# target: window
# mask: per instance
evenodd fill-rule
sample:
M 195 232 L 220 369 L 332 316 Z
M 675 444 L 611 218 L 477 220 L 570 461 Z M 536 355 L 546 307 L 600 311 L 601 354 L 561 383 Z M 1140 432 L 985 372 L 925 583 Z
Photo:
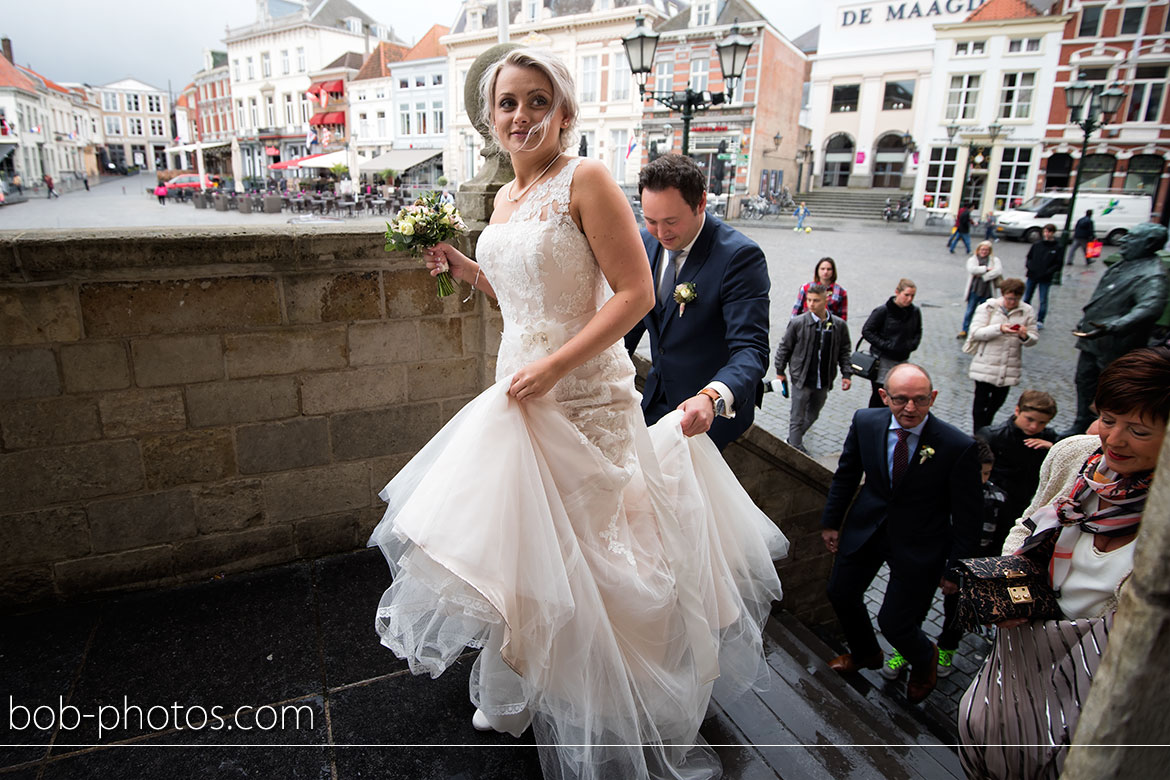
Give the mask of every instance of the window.
M 356 97 L 357 101 L 364 101 L 368 98 L 365 90 L 356 92 Z
M 1038 52 L 1040 49 L 1040 38 L 1019 38 L 1009 40 L 1008 47 L 1008 53 L 1033 52 Z
M 930 159 L 927 169 L 926 183 L 923 200 L 923 205 L 928 208 L 947 209 L 950 204 L 952 186 L 954 182 L 958 152 L 958 147 L 949 146 L 931 148 Z
M 152 136 L 165 136 L 164 122 L 160 119 L 152 118 L 150 121 L 150 130 Z
M 580 100 L 584 102 L 596 102 L 598 98 L 598 84 L 599 80 L 597 55 L 582 57 L 581 67 Z
M 284 94 L 284 106 L 285 126 L 291 126 L 296 124 L 292 94 Z
M 1004 73 L 999 112 L 998 117 L 1006 119 L 1025 119 L 1029 117 L 1032 100 L 1035 77 L 1035 73 Z
M 1133 6 L 1125 9 L 1122 18 L 1119 33 L 1121 35 L 1134 35 L 1141 34 L 1145 8 L 1142 6 Z
M 254 97 L 249 98 L 249 105 L 250 127 L 255 128 L 259 127 L 260 125 L 259 113 L 257 99 Z
M 415 75 L 415 86 L 420 88 L 426 86 L 426 76 L 422 74 Z
M 674 85 L 674 65 L 673 61 L 663 60 L 656 63 L 655 68 L 654 89 L 661 91 L 673 91 Z
M 1084 6 L 1081 11 L 1081 18 L 1078 30 L 1078 37 L 1096 37 L 1099 33 L 1100 24 L 1103 12 L 1103 6 Z
M 246 59 L 246 72 L 248 80 L 254 80 L 255 76 L 254 63 L 254 58 L 249 55 Z
M 379 111 L 377 114 L 377 133 L 379 137 L 386 137 L 386 115 L 384 111 Z
M 280 54 L 282 75 L 288 75 L 290 72 L 290 65 L 289 50 L 281 50 Z
M 409 104 L 401 104 L 399 110 L 400 127 L 398 132 L 402 135 L 411 135 L 411 130 L 410 109 Z
M 1158 122 L 1162 112 L 1162 106 L 1168 69 L 1167 66 L 1137 66 L 1135 76 L 1130 92 L 1129 103 L 1126 121 L 1133 122 Z
M 298 72 L 303 72 L 306 70 L 305 49 L 302 47 L 298 47 L 296 51 L 297 53 L 297 68 Z
M 121 118 L 117 116 L 107 116 L 105 119 L 105 131 L 107 135 L 111 135 L 118 136 L 122 135 L 122 131 Z
M 529 22 L 533 22 L 537 20 L 538 16 L 539 0 L 525 0 L 524 5 L 524 21 Z
M 243 100 L 236 100 L 237 108 L 237 127 L 242 128 L 246 127 L 246 118 Z
M 1155 197 L 1165 162 L 1160 155 L 1135 155 L 1130 159 L 1125 182 L 1125 191 L 1140 192 Z
M 615 180 L 621 185 L 626 179 L 626 170 L 629 130 L 621 129 L 619 130 L 611 130 L 610 134 L 611 160 L 610 170 Z
M 610 56 L 613 63 L 611 91 L 611 100 L 629 100 L 632 75 L 629 68 L 628 60 L 623 53 Z
M 1023 200 L 1030 168 L 1032 150 L 1024 147 L 1004 147 L 997 179 L 994 209 L 1001 210 L 1012 207 Z
M 833 86 L 831 112 L 849 112 L 857 110 L 858 104 L 860 85 L 856 84 Z
M 415 107 L 416 109 L 416 126 L 415 130 L 416 134 L 423 135 L 427 134 L 427 114 L 425 102 L 417 102 Z
M 883 104 L 883 110 L 903 110 L 912 108 L 914 87 L 916 83 L 912 80 L 886 82 Z
M 985 53 L 986 41 L 957 41 L 955 47 L 955 56 L 979 56 Z
M 261 52 L 261 75 L 266 78 L 271 77 L 271 60 L 269 52 Z
M 135 135 L 139 136 L 144 135 L 144 128 L 142 119 L 138 117 L 129 117 L 127 121 L 128 130 L 130 135 Z
M 310 117 L 310 112 L 309 101 L 307 97 L 303 92 L 300 96 L 301 114 L 301 124 L 308 124 Z
M 404 78 L 399 78 L 398 85 L 399 89 L 409 89 L 409 83 L 408 79 Z
M 375 99 L 380 100 L 385 99 L 386 95 L 386 90 L 384 86 L 380 86 L 375 89 Z
M 697 0 L 694 7 L 694 13 L 695 17 L 694 22 L 695 26 L 706 26 L 712 24 L 712 2 L 709 0 Z
M 690 65 L 690 80 L 691 88 L 697 92 L 702 92 L 709 89 L 709 56 L 705 51 L 702 56 L 696 59 L 691 60 Z
M 439 100 L 432 102 L 432 132 L 436 134 L 443 134 L 445 131 L 445 115 L 443 101 Z
M 102 108 L 106 111 L 118 111 L 119 107 L 118 94 L 111 92 L 102 92 Z
M 141 110 L 140 103 L 140 97 L 136 94 L 125 94 L 126 110 L 128 112 L 138 112 Z
M 276 113 L 274 97 L 273 95 L 268 95 L 265 97 L 266 115 L 267 127 L 275 127 L 277 123 L 276 118 Z
M 162 103 L 161 96 L 157 95 L 147 95 L 147 101 L 148 111 L 152 113 L 162 113 Z
M 439 73 L 440 74 L 433 74 L 431 78 L 431 86 L 441 86 L 443 83 L 443 74 Z
M 232 60 L 233 74 L 232 79 L 237 82 L 241 81 L 241 77 L 240 62 L 238 58 Z
M 1110 154 L 1091 154 L 1083 157 L 1079 168 L 1080 190 L 1087 190 L 1107 191 L 1111 188 L 1113 176 L 1116 165 L 1116 158 Z
M 359 113 L 358 117 L 359 119 L 359 135 L 364 138 L 369 136 L 369 128 L 367 114 L 365 113 Z
M 592 130 L 587 131 L 583 131 L 579 134 L 585 143 L 586 154 L 582 156 L 587 156 L 597 157 L 596 138 L 596 133 Z
M 977 103 L 980 83 L 980 74 L 968 74 L 952 76 L 948 93 L 946 119 L 970 119 L 974 117 Z

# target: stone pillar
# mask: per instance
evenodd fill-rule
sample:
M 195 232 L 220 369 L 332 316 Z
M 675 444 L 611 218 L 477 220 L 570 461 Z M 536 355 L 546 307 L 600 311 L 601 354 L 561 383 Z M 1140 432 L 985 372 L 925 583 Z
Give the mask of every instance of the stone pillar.
M 1170 723 L 1165 714 L 1166 669 L 1163 665 L 1170 642 L 1170 522 L 1170 436 L 1166 436 L 1160 455 L 1159 466 L 1143 514 L 1143 522 L 1136 544 L 1133 573 L 1123 591 L 1109 645 L 1087 699 L 1062 776 L 1063 780 L 1103 780 L 1111 778 L 1163 776 L 1165 753 L 1145 746 L 1170 744 Z

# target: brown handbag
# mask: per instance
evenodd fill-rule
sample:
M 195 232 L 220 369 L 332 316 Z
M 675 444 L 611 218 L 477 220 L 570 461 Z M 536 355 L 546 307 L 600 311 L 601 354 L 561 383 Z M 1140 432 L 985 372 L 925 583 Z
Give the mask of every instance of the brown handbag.
M 1030 559 L 1024 556 L 995 556 L 989 557 L 963 559 L 957 562 L 960 575 L 960 586 L 957 623 L 964 631 L 975 631 L 981 626 L 1016 618 L 1041 620 L 1061 617 L 1056 595 L 1049 583 L 1047 573 Z

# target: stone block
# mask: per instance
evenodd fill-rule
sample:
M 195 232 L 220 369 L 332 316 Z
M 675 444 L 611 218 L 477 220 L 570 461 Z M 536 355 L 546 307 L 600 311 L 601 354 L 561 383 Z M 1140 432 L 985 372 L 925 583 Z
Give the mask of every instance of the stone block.
M 148 489 L 157 489 L 185 484 L 213 482 L 236 475 L 236 461 L 230 432 L 224 429 L 186 431 L 142 439 L 142 450 Z
M 286 562 L 297 558 L 297 552 L 290 526 L 267 526 L 230 533 L 225 533 L 202 537 L 177 544 L 174 551 L 175 570 L 182 579 L 194 579 L 213 574 L 245 571 Z
M 419 319 L 419 333 L 420 353 L 429 360 L 460 358 L 464 356 L 463 331 L 464 319 L 459 317 L 451 318 Z M 473 320 L 468 320 L 469 328 L 473 327 Z
M 335 412 L 385 406 L 402 402 L 406 398 L 405 378 L 406 372 L 404 366 L 390 365 L 326 373 L 312 374 L 304 376 L 301 386 L 302 407 L 304 414 L 327 414 Z
M 53 571 L 51 566 L 47 564 L 11 567 L 7 566 L 0 566 L 0 614 L 10 611 L 49 603 L 55 600 L 57 596 L 53 579 Z
M 329 426 L 327 418 L 323 417 L 293 419 L 282 422 L 266 423 L 240 427 L 236 433 L 240 473 L 245 474 L 279 471 L 326 464 L 330 461 Z
M 284 329 L 260 333 L 228 335 L 225 340 L 228 374 L 231 378 L 286 374 L 342 368 L 347 364 L 346 332 L 344 327 L 311 329 Z
M 43 397 L 61 394 L 61 384 L 55 357 L 51 349 L 43 348 L 27 348 L 23 349 L 0 349 L 0 401 Z
M 144 483 L 143 468 L 137 442 L 124 440 L 31 450 L 7 455 L 0 455 L 0 507 L 12 511 L 114 494 L 124 494 L 140 490 Z
M 85 333 L 91 337 L 215 331 L 279 325 L 281 321 L 278 286 L 275 278 L 266 276 L 243 276 L 180 280 L 87 283 L 80 287 L 80 300 Z
M 475 396 L 470 395 L 460 397 L 441 400 L 440 424 L 444 425 L 460 411 L 466 404 L 472 400 Z
M 317 557 L 328 554 L 351 551 L 361 546 L 354 543 L 360 520 L 360 513 L 355 511 L 347 513 L 299 521 L 295 523 L 294 530 L 298 555 L 302 557 Z
M 99 398 L 99 407 L 103 430 L 108 438 L 177 430 L 187 427 L 181 390 L 174 388 L 165 389 L 129 390 L 107 394 Z
M 433 398 L 446 398 L 478 394 L 480 390 L 478 361 L 474 358 L 416 363 L 408 366 L 406 377 L 408 399 L 412 401 L 421 401 Z
M 214 335 L 196 335 L 132 340 L 131 347 L 136 384 L 140 387 L 187 384 L 222 379 L 224 375 L 223 355 L 219 337 Z
M 85 341 L 75 344 L 66 344 L 61 347 L 61 363 L 66 392 L 79 393 L 122 389 L 130 386 L 130 376 L 125 346 L 121 341 Z
M 379 274 L 376 270 L 363 273 L 355 272 L 335 274 L 306 274 L 288 275 L 283 278 L 285 304 L 289 322 L 295 324 L 378 319 L 382 318 L 382 301 Z
M 97 404 L 94 399 L 63 396 L 41 400 L 18 402 L 0 406 L 0 428 L 5 448 L 10 450 L 49 446 L 87 441 L 101 438 L 102 428 L 99 421 Z
M 379 496 L 381 491 L 398 473 L 412 457 L 412 453 L 402 453 L 400 454 L 375 458 L 366 461 L 370 475 L 370 504 L 379 509 L 379 516 L 385 505 Z
M 198 533 L 193 498 L 190 490 L 174 490 L 94 502 L 87 507 L 92 548 L 95 553 L 104 553 L 172 542 L 193 537 Z
M 347 463 L 312 469 L 275 474 L 262 479 L 269 524 L 287 523 L 293 520 L 323 516 L 365 507 L 369 505 L 369 476 L 365 463 Z
M 352 460 L 377 457 L 399 453 L 412 453 L 418 450 L 436 433 L 440 426 L 440 404 L 436 402 L 390 407 L 382 409 L 335 414 L 331 420 L 333 451 L 336 460 Z
M 418 361 L 420 355 L 417 322 L 409 320 L 388 322 L 352 324 L 349 329 L 349 349 L 350 365 L 361 366 Z
M 71 284 L 45 285 L 0 288 L 0 333 L 4 344 L 11 345 L 77 341 L 81 337 L 80 322 L 75 293 Z
M 187 407 L 191 427 L 202 427 L 285 418 L 299 415 L 296 380 L 292 376 L 271 378 L 240 380 L 224 382 L 203 383 L 186 388 Z
M 467 304 L 461 302 L 466 295 L 453 294 L 444 298 L 437 298 L 437 283 L 424 268 L 387 272 L 382 275 L 385 289 L 386 315 L 389 319 L 412 318 L 428 315 L 469 313 L 474 311 L 476 301 L 474 296 Z
M 15 565 L 59 560 L 83 556 L 90 551 L 89 534 L 85 511 L 79 507 L 63 507 L 30 512 L 0 516 L 0 569 Z
M 170 545 L 161 545 L 146 548 L 103 555 L 97 555 L 55 564 L 54 573 L 58 588 L 63 595 L 72 596 L 106 590 L 134 587 L 143 588 L 161 586 L 173 582 L 173 570 L 172 551 Z
M 196 520 L 199 534 L 209 534 L 222 531 L 234 531 L 263 524 L 265 519 L 262 485 L 258 479 L 247 479 L 197 488 L 194 494 Z

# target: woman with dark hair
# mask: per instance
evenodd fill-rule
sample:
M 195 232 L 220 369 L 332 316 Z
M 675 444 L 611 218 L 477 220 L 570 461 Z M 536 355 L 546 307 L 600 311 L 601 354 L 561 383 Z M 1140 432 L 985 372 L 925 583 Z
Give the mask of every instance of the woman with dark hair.
M 1120 589 L 1132 571 L 1134 549 L 1146 499 L 1170 415 L 1170 347 L 1136 349 L 1111 363 L 1100 377 L 1096 397 L 1098 435 L 1070 437 L 1052 448 L 1035 499 L 1006 540 L 1003 553 L 1027 556 L 1049 575 L 1062 615 L 1059 619 L 1029 621 L 1022 619 L 1000 622 L 992 652 L 964 695 L 958 713 L 962 763 L 969 778 L 1050 779 L 1059 777 L 1084 702 L 1108 642 Z
M 974 356 L 968 374 L 976 382 L 972 412 L 974 431 L 991 424 L 995 415 L 1004 403 L 1011 387 L 1019 383 L 1022 373 L 1022 349 L 1037 344 L 1038 336 L 1035 314 L 1030 304 L 1020 302 L 1025 286 L 1023 280 L 1011 278 L 1001 281 L 999 297 L 985 301 L 976 308 L 963 351 Z
M 872 311 L 862 328 L 863 337 L 871 346 L 870 353 L 878 359 L 878 373 L 871 383 L 871 395 L 868 408 L 881 408 L 885 406 L 878 392 L 891 368 L 908 360 L 910 355 L 920 344 L 922 333 L 922 321 L 920 311 L 913 303 L 916 292 L 916 284 L 908 278 L 901 278 L 896 287 L 895 294 Z
M 837 283 L 837 269 L 834 259 L 830 257 L 824 257 L 819 260 L 815 268 L 813 281 L 803 284 L 799 290 L 792 312 L 792 318 L 808 311 L 806 298 L 809 288 L 815 285 L 821 285 L 826 291 L 828 311 L 844 320 L 847 320 L 848 301 L 845 289 Z

